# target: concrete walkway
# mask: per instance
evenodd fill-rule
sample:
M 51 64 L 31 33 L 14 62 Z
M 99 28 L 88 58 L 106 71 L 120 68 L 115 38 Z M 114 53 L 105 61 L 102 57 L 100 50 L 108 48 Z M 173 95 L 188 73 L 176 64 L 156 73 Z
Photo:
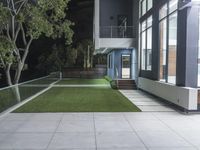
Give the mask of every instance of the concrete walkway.
M 188 116 L 180 114 L 176 112 L 141 112 L 139 113 L 60 113 L 26 114 L 9 114 L 0 119 L 0 150 L 195 150 L 200 149 L 200 115 L 192 115 Z
M 168 104 L 165 103 L 161 100 L 150 95 L 144 92 L 137 90 L 120 90 L 121 93 L 126 97 L 139 108 L 144 112 L 167 112 L 174 111 L 174 110 L 170 108 Z

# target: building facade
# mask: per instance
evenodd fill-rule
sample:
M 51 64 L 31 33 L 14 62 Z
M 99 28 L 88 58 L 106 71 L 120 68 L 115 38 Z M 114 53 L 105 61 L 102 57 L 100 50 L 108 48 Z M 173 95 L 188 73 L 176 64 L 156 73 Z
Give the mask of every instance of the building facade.
M 132 79 L 137 81 L 138 88 L 157 96 L 185 110 L 194 111 L 198 110 L 198 87 L 200 87 L 200 33 L 200 15 L 199 0 L 115 0 L 96 0 L 95 3 L 95 33 L 94 31 L 95 47 L 97 52 L 108 54 L 108 75 L 114 79 Z M 117 26 L 117 28 L 125 28 L 121 34 L 119 29 L 110 30 L 113 26 Z M 105 26 L 109 26 L 109 29 L 105 29 Z M 123 24 L 124 20 L 128 21 Z M 131 29 L 127 29 L 130 25 Z

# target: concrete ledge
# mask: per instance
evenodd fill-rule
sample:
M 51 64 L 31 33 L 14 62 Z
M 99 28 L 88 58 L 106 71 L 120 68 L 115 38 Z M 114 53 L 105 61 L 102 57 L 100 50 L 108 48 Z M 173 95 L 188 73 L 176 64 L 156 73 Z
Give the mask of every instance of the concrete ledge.
M 96 43 L 95 49 L 104 48 L 114 48 L 112 49 L 117 48 L 131 48 L 135 47 L 136 43 L 136 40 L 133 38 L 97 38 L 95 39 L 97 44 Z
M 198 90 L 193 88 L 185 87 L 180 87 L 170 84 L 165 83 L 163 82 L 155 81 L 144 78 L 139 77 L 138 80 L 138 88 L 139 88 L 150 93 L 166 100 L 187 110 L 193 111 L 197 110 L 198 101 L 197 98 L 198 94 Z

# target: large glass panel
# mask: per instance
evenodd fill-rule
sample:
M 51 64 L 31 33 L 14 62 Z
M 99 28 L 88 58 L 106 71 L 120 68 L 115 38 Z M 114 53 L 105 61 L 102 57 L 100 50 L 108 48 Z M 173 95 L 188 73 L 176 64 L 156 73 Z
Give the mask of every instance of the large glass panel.
M 159 30 L 160 38 L 159 36 L 160 40 L 159 38 L 160 44 L 160 80 L 162 81 L 166 81 L 166 59 L 167 43 L 166 45 L 167 37 L 167 20 L 165 19 L 161 21 L 159 27 L 160 32 Z
M 141 7 L 142 5 L 142 10 L 141 8 L 142 12 L 142 17 L 146 12 L 146 7 L 147 3 L 146 5 L 146 0 L 143 0 L 142 3 Z
M 152 24 L 153 19 L 151 15 L 147 20 L 147 28 L 153 25 Z
M 152 28 L 149 28 L 147 31 L 147 70 L 152 70 Z
M 148 0 L 148 5 L 146 6 L 148 6 L 147 10 L 150 10 L 152 8 L 153 4 L 153 0 Z
M 169 29 L 168 33 L 169 31 L 168 47 L 168 82 L 174 84 L 176 83 L 176 64 L 177 48 L 177 12 L 169 16 Z
M 160 9 L 159 14 L 159 18 L 160 20 L 167 16 L 167 4 L 166 4 Z
M 170 0 L 169 5 L 169 13 L 171 13 L 175 11 L 178 7 L 178 0 Z
M 140 58 L 142 58 L 141 62 L 142 68 L 142 70 L 146 70 L 145 63 L 146 65 L 146 32 L 143 32 L 142 35 L 142 45 L 141 43 L 142 47 L 141 45 L 142 49 L 142 55 L 141 53 L 142 57 Z
M 199 42 L 198 55 L 198 87 L 200 87 L 200 9 L 199 11 Z
M 146 28 L 146 20 L 142 22 L 142 30 L 143 32 Z
M 22 83 L 22 84 L 17 85 L 5 88 L 0 89 L 0 113 L 19 103 L 20 103 L 28 98 L 29 98 L 40 92 L 48 87 L 49 87 L 49 85 L 59 80 L 59 73 L 55 73 L 46 77 Z

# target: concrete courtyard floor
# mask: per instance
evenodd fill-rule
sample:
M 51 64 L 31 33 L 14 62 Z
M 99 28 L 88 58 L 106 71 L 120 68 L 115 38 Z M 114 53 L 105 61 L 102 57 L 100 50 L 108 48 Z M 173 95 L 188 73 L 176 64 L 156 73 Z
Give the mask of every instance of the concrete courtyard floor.
M 57 113 L 47 114 L 49 113 L 41 114 L 9 114 L 0 120 L 0 149 L 3 150 L 67 150 L 140 150 L 191 150 L 200 149 L 200 115 L 185 115 L 175 112 L 143 112 L 139 113 Z
M 165 112 L 158 111 L 157 106 L 153 112 L 153 108 L 144 110 L 149 110 L 151 111 L 134 113 L 37 113 L 19 114 L 11 113 L 0 118 L 0 150 L 196 150 L 200 149 L 200 115 L 184 115 L 175 111 L 167 111 L 165 108 Z M 154 106 L 155 103 L 141 103 L 147 105 L 148 104 Z M 147 98 L 142 100 L 149 102 Z M 127 94 L 127 90 L 123 92 Z

